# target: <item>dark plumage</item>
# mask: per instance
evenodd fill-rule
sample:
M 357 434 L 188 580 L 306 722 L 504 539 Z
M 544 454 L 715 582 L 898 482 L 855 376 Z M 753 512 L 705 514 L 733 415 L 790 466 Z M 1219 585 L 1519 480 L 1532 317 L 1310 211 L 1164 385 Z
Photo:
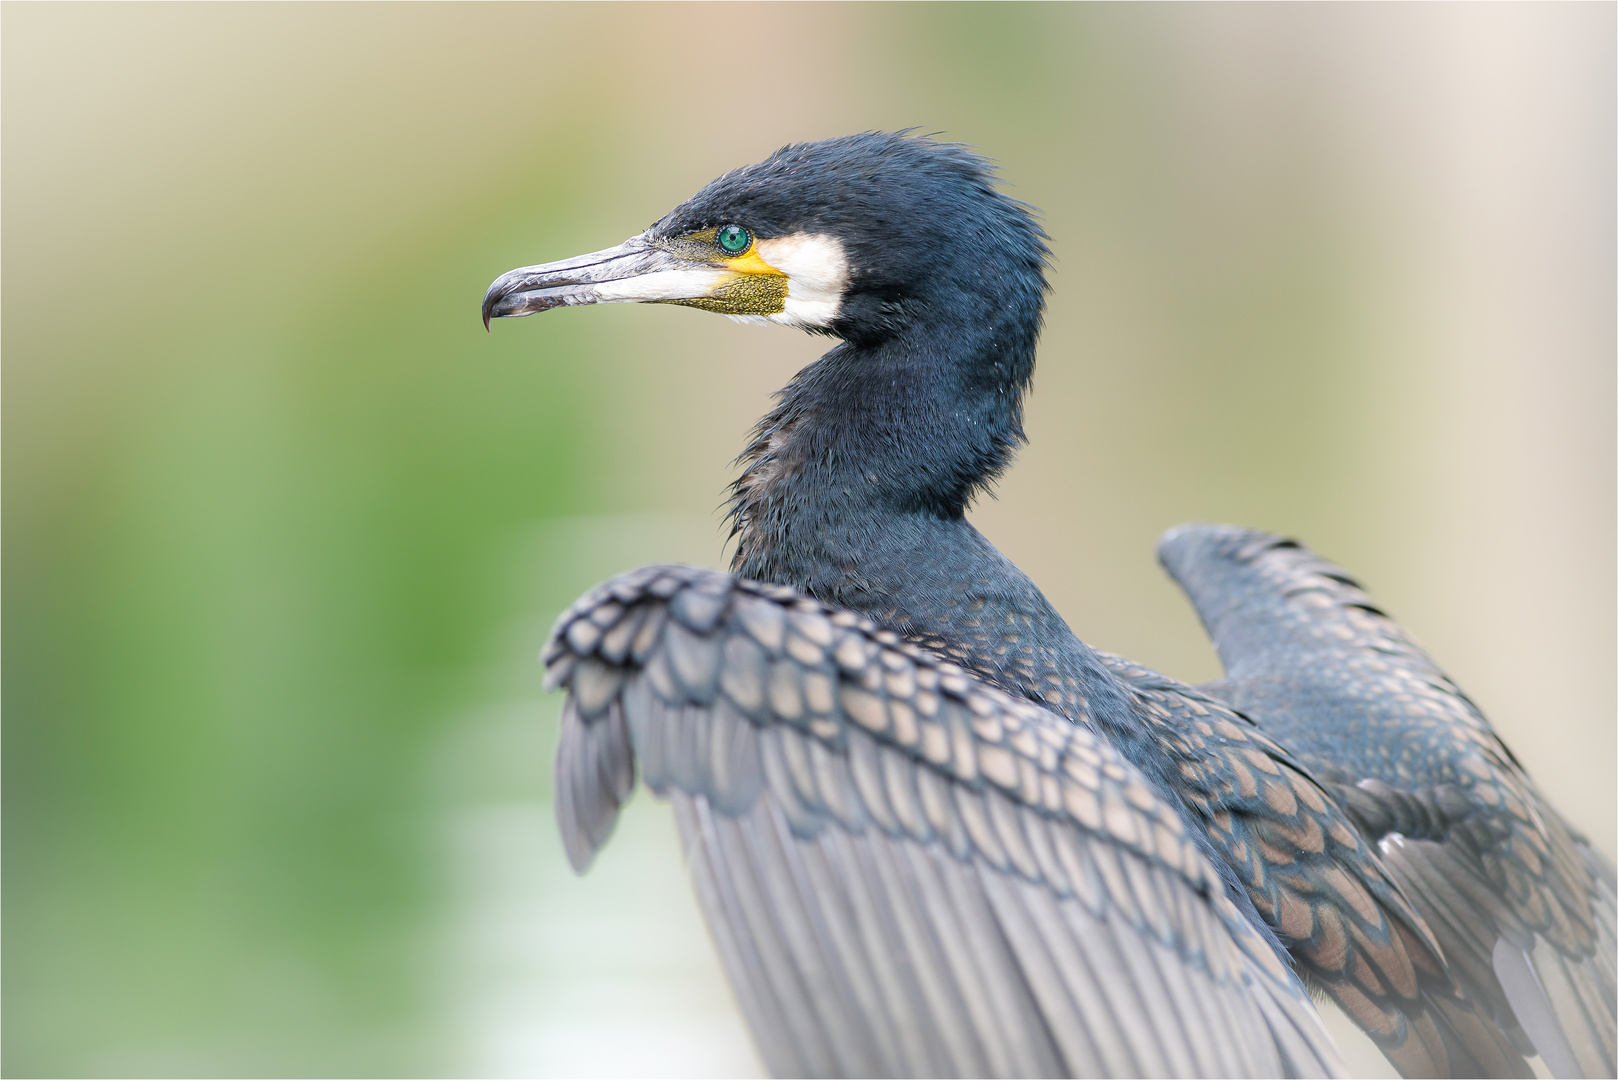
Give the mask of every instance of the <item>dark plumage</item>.
M 1413 870 L 1386 855 L 1387 822 L 1410 808 L 1359 780 L 1414 785 L 1445 814 L 1459 804 L 1439 790 L 1455 745 L 1494 739 L 1471 706 L 1429 712 L 1420 759 L 1385 776 L 1369 768 L 1406 729 L 1354 720 L 1376 695 L 1383 669 L 1296 645 L 1322 613 L 1268 579 L 1233 577 L 1195 532 L 1167 541 L 1164 558 L 1193 593 L 1231 668 L 1231 680 L 1199 691 L 1084 645 L 1026 577 L 964 519 L 967 504 L 1007 465 L 1018 443 L 1046 286 L 1044 235 L 1027 207 L 996 191 L 987 162 L 962 148 L 904 135 L 870 134 L 786 147 L 764 162 L 728 173 L 620 248 L 503 275 L 485 297 L 484 318 L 592 302 L 667 301 L 832 334 L 842 342 L 797 375 L 756 430 L 731 497 L 736 576 L 656 567 L 609 582 L 563 617 L 545 656 L 553 683 L 571 688 L 558 764 L 558 810 L 576 867 L 604 841 L 639 760 L 648 784 L 676 800 L 700 898 L 765 1060 L 780 1074 L 1332 1073 L 1340 1066 L 1289 965 L 1338 1001 L 1406 1075 L 1515 1075 L 1556 1022 L 1514 1021 L 1511 1008 L 1580 1009 L 1564 1058 L 1588 1073 L 1612 1062 L 1612 886 L 1597 858 L 1562 832 L 1532 833 L 1536 797 L 1507 754 L 1490 781 L 1515 817 L 1467 809 L 1465 829 L 1480 888 L 1513 897 L 1491 915 L 1531 964 L 1537 939 L 1553 944 L 1568 986 L 1531 1000 L 1488 980 L 1492 942 L 1455 935 L 1432 899 L 1441 858 Z M 1532 853 L 1552 907 L 1517 898 Z
M 1473 703 L 1341 569 L 1276 536 L 1248 530 L 1207 526 L 1175 529 L 1159 545 L 1163 563 L 1190 594 L 1219 651 L 1228 675 L 1205 689 L 1257 719 L 1319 778 L 1366 838 L 1379 846 L 1386 869 L 1425 916 L 1459 980 L 1525 1054 L 1536 1048 L 1556 1076 L 1600 1076 L 1614 1073 L 1614 882 L 1612 868 L 1547 803 Z

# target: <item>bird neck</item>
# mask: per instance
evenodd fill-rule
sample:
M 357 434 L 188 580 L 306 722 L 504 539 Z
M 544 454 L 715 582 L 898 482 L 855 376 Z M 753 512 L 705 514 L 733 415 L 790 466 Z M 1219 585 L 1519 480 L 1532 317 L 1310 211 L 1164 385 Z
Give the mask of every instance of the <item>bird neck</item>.
M 1096 725 L 1127 752 L 1150 749 L 1123 692 L 1092 649 L 1082 643 L 1033 582 L 964 518 L 968 498 L 1002 470 L 1020 436 L 1017 393 L 963 394 L 944 371 L 911 354 L 852 349 L 846 343 L 800 373 L 758 427 L 733 490 L 731 513 L 738 545 L 731 568 L 742 577 L 789 585 L 828 604 L 864 614 L 880 626 L 959 664 L 992 684 Z
M 971 499 L 1001 473 L 1023 439 L 1021 402 L 1033 366 L 1033 333 L 1015 333 L 1003 317 L 921 334 L 899 334 L 875 343 L 844 342 L 801 371 L 778 396 L 778 403 L 759 424 L 740 460 L 744 469 L 732 488 L 729 510 L 737 546 L 732 568 L 746 576 L 788 584 L 820 594 L 840 578 L 868 573 L 859 561 L 906 548 L 908 538 L 931 523 L 960 522 Z

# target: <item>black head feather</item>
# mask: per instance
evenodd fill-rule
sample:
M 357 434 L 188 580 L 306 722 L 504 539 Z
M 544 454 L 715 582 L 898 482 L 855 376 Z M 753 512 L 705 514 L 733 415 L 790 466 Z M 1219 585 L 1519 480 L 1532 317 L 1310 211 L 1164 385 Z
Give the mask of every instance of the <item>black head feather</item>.
M 651 235 L 670 237 L 737 222 L 766 240 L 800 233 L 830 235 L 841 242 L 850 264 L 851 280 L 839 317 L 827 330 L 851 342 L 873 343 L 922 323 L 991 323 L 1021 330 L 1030 353 L 1039 328 L 1045 290 L 1046 237 L 1033 208 L 1004 194 L 996 185 L 993 163 L 966 147 L 903 133 L 868 132 L 844 137 L 785 146 L 766 159 L 722 175 L 651 227 Z

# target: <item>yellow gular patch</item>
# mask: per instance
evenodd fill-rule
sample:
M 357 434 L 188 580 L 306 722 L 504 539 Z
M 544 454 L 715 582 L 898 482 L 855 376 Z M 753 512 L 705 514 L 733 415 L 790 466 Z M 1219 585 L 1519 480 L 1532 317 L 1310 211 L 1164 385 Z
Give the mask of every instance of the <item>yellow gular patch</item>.
M 758 253 L 756 244 L 745 253 L 736 257 L 723 260 L 723 265 L 729 270 L 743 274 L 786 276 L 783 272 L 765 261 Z

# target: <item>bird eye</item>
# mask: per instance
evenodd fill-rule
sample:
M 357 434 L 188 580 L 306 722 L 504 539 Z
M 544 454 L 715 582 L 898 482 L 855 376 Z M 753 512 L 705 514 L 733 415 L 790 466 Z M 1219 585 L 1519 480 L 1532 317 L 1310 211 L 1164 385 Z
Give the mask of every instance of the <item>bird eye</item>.
M 720 228 L 716 235 L 716 241 L 721 248 L 731 254 L 739 254 L 745 251 L 751 244 L 752 238 L 748 230 L 740 225 L 730 224 Z

